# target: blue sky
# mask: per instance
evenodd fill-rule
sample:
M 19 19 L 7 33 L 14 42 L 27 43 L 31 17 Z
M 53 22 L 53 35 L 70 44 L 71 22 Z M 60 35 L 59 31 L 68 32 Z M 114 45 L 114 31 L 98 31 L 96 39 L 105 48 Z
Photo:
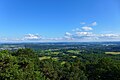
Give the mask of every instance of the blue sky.
M 106 40 L 115 41 L 119 41 L 120 39 L 120 0 L 0 0 L 0 41 L 44 41 L 71 41 L 69 42 L 76 41 L 80 42 L 83 41 L 108 41 Z

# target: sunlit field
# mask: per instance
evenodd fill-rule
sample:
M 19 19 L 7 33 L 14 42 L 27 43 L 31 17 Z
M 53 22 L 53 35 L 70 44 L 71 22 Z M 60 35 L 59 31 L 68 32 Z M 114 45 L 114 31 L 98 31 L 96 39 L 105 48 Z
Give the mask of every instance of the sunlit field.
M 109 54 L 116 55 L 120 54 L 120 52 L 105 52 L 105 54 Z

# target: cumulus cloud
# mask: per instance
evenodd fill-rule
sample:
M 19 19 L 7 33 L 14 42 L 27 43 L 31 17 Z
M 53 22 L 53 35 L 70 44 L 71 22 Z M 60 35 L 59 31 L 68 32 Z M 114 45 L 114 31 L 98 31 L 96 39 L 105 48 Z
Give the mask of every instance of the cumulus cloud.
M 92 27 L 97 25 L 97 22 L 94 22 L 88 25 L 85 25 L 78 28 L 73 29 L 71 32 L 65 32 L 64 36 L 60 37 L 51 38 L 53 37 L 50 38 L 46 37 L 41 37 L 40 35 L 36 34 L 27 34 L 22 38 L 11 38 L 13 39 L 9 38 L 2 38 L 4 37 L 0 38 L 0 41 L 36 41 L 47 42 L 51 42 L 58 41 L 56 42 L 63 41 L 82 41 L 80 42 L 85 41 L 113 41 L 120 40 L 120 34 L 116 34 L 112 33 L 108 34 L 110 33 L 106 34 L 100 34 L 94 33 L 93 29 L 94 28 Z
M 72 34 L 68 32 L 66 32 L 65 35 L 67 36 L 71 36 Z
M 101 39 L 120 39 L 120 34 L 100 34 L 99 37 Z
M 71 33 L 66 32 L 64 38 L 70 40 L 75 40 L 79 41 L 80 39 L 80 41 L 85 40 L 91 40 L 89 39 L 93 40 L 98 39 L 97 34 L 93 34 L 93 32 L 90 32 L 94 29 L 91 27 L 97 25 L 97 22 L 94 22 L 90 24 L 82 27 L 80 28 L 73 29 L 73 32 Z
M 87 40 L 85 41 L 90 40 L 97 40 L 98 39 L 97 35 L 92 33 L 93 32 L 77 32 L 72 36 L 74 39 L 75 40 L 82 40 L 80 41 L 84 40 L 82 41 Z
M 93 34 L 93 32 L 87 32 L 83 31 L 81 32 L 76 32 L 70 36 L 64 36 L 66 37 L 73 40 L 82 41 L 111 41 L 120 40 L 120 34 Z
M 79 36 L 87 36 L 92 35 L 92 32 L 76 32 L 76 35 Z
M 91 27 L 85 26 L 81 28 L 83 29 L 81 30 L 88 31 L 93 30 Z
M 26 40 L 40 40 L 41 38 L 42 37 L 37 34 L 26 34 L 24 38 Z
M 72 35 L 72 33 L 66 32 L 64 37 L 63 40 L 65 39 L 69 40 L 73 40 Z
M 98 34 L 91 32 L 93 30 L 92 26 L 96 26 L 97 24 L 97 22 L 94 22 L 88 25 L 84 26 L 83 27 L 74 29 L 74 32 L 70 33 L 66 32 L 64 38 L 65 36 L 65 39 L 77 41 L 111 41 L 120 40 L 120 34 L 113 34 L 115 33 L 111 34 Z
M 120 35 L 116 34 L 101 34 L 102 37 L 120 37 Z

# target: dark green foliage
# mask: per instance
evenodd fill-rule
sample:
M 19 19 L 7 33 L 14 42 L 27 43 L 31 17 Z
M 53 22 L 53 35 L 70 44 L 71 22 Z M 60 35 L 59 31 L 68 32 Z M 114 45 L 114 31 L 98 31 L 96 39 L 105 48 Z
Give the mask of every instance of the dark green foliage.
M 36 54 L 33 50 L 29 49 L 20 49 L 16 51 L 10 51 L 4 50 L 6 51 L 0 51 L 0 80 L 120 80 L 120 56 L 118 55 L 114 55 L 99 54 L 91 53 L 93 54 L 83 53 L 79 53 L 79 54 L 67 52 L 67 48 L 65 51 L 65 49 L 61 51 L 60 50 L 58 54 L 52 54 L 52 51 L 38 51 L 41 52 Z M 43 56 L 50 56 L 50 58 L 48 59 L 42 59 L 44 60 L 38 59 Z M 57 58 L 57 60 L 52 59 L 54 58 Z M 98 53 L 99 53 L 98 49 L 97 52 Z M 90 53 L 92 51 L 91 49 Z M 37 56 L 39 55 L 40 57 Z
M 91 64 L 87 64 L 86 67 L 86 71 L 88 75 L 88 78 L 91 80 L 120 80 L 120 72 L 119 74 L 120 70 L 120 64 L 118 64 L 113 61 L 109 58 L 101 58 L 103 59 L 99 59 L 97 63 Z
M 18 52 L 16 56 L 12 56 L 11 53 L 10 55 L 8 51 L 1 51 L 0 54 L 0 80 L 45 80 L 45 78 L 36 66 L 39 66 L 34 64 L 36 63 L 35 61 L 36 59 L 35 60 L 33 56 L 35 56 L 32 51 L 29 51 L 29 49 L 22 49 L 17 51 Z M 28 54 L 31 53 L 32 53 L 32 55 Z M 36 58 L 38 57 L 34 57 Z

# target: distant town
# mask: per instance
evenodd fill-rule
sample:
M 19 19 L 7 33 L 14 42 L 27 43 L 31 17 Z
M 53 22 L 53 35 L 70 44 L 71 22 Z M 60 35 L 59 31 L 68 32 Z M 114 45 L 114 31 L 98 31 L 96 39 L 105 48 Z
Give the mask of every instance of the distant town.
M 0 50 L 14 50 L 23 49 L 26 48 L 22 45 L 19 45 L 7 44 L 1 44 L 0 46 Z

